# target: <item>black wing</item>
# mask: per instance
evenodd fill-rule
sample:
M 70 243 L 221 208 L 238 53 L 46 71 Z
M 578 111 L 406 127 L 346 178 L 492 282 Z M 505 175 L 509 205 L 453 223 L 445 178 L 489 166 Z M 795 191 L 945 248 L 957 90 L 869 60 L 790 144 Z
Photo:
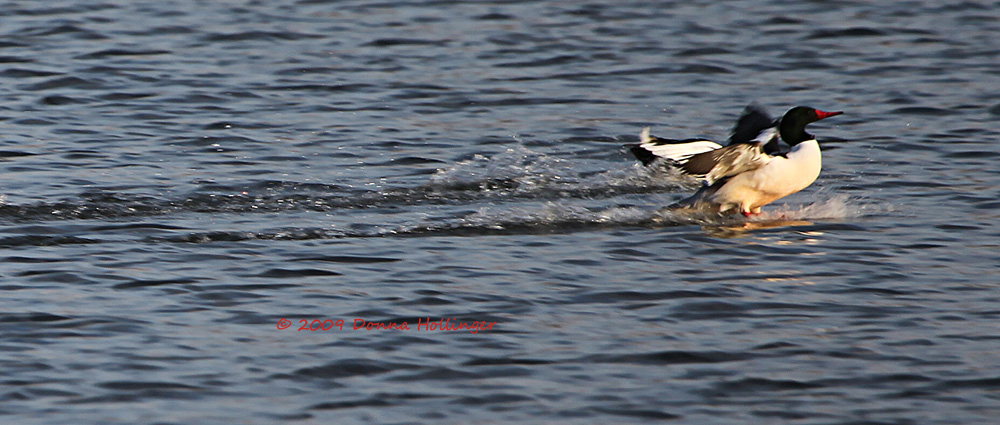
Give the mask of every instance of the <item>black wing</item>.
M 762 132 L 777 125 L 777 121 L 772 117 L 757 103 L 752 103 L 744 109 L 732 131 L 729 140 L 729 144 L 750 142 L 758 138 Z M 777 142 L 777 137 L 772 140 L 765 142 L 764 151 L 769 154 L 773 154 L 779 151 L 779 146 Z

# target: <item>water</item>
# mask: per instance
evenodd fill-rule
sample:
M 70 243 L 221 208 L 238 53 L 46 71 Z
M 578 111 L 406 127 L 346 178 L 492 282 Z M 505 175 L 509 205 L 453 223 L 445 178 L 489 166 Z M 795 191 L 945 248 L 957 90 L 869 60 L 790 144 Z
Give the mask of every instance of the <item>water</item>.
M 0 422 L 13 424 L 552 423 L 673 422 L 707 424 L 982 424 L 1000 415 L 998 233 L 1000 182 L 997 172 L 1000 3 L 987 1 L 940 5 L 917 2 L 628 2 L 617 4 L 566 2 L 144 2 L 9 2 L 0 7 L 0 117 L 3 121 L 0 291 Z M 624 149 L 646 125 L 663 136 L 724 138 L 743 105 L 756 100 L 776 114 L 798 104 L 847 113 L 811 126 L 824 148 L 824 172 L 811 188 L 777 202 L 752 221 L 674 214 L 661 208 L 689 194 L 697 184 L 666 172 L 639 168 Z M 427 329 L 429 320 L 439 326 L 496 323 L 480 331 Z M 409 328 L 355 330 L 355 320 Z

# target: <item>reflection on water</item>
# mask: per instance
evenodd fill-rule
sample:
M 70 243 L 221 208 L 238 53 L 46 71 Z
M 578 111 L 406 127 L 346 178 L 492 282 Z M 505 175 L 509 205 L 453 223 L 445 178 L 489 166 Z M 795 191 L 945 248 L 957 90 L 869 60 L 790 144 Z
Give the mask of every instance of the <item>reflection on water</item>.
M 757 230 L 761 230 L 783 228 L 809 226 L 814 224 L 813 222 L 800 220 L 790 220 L 776 219 L 778 220 L 756 221 L 747 221 L 738 225 L 705 225 L 701 227 L 706 233 L 714 237 L 727 238 L 737 238 L 746 236 Z

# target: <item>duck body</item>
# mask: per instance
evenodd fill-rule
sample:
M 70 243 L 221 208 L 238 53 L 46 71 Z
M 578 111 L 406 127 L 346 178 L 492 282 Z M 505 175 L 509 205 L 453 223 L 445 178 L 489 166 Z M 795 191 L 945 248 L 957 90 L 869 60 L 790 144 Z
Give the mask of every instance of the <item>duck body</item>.
M 800 191 L 811 185 L 819 176 L 822 165 L 821 152 L 817 141 L 813 140 L 795 145 L 785 156 L 775 156 L 768 158 L 764 164 L 752 170 L 740 173 L 710 185 L 705 186 L 693 196 L 672 205 L 675 208 L 690 207 L 700 210 L 714 211 L 718 213 L 739 212 L 745 215 L 758 214 L 763 206 Z

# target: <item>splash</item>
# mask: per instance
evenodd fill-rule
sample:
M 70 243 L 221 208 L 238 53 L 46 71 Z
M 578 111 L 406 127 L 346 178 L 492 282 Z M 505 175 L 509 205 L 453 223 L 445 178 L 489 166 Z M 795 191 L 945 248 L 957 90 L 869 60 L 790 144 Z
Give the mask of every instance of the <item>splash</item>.
M 592 209 L 577 205 L 569 205 L 549 201 L 544 203 L 539 207 L 482 207 L 476 212 L 462 219 L 460 224 L 468 226 L 498 229 L 517 228 L 526 226 L 539 227 L 569 227 L 587 225 L 636 224 L 652 220 L 656 216 L 654 212 L 635 207 L 613 207 L 601 209 Z
M 607 197 L 631 193 L 646 193 L 683 188 L 690 188 L 695 182 L 677 175 L 675 171 L 665 168 L 636 166 L 607 170 L 602 169 L 590 170 L 580 167 L 588 165 L 583 161 L 570 161 L 550 155 L 533 151 L 523 146 L 519 145 L 492 156 L 478 155 L 447 168 L 441 169 L 431 176 L 426 187 L 442 194 L 458 191 L 474 191 L 484 193 L 494 193 L 500 196 L 540 198 L 584 198 Z
M 375 222 L 364 224 L 352 221 L 349 226 L 334 228 L 292 228 L 246 231 L 222 231 L 185 234 L 151 238 L 150 240 L 191 243 L 251 240 L 301 240 L 347 238 L 461 236 L 568 233 L 586 231 L 601 231 L 626 227 L 633 227 L 653 229 L 680 226 L 699 226 L 710 236 L 725 238 L 743 237 L 765 230 L 782 228 L 797 229 L 814 225 L 816 221 L 837 222 L 865 217 L 892 210 L 886 206 L 841 194 L 836 194 L 808 204 L 785 204 L 777 205 L 758 216 L 748 219 L 740 215 L 717 215 L 688 210 L 669 210 L 661 207 L 662 203 L 652 202 L 640 205 L 598 205 L 604 201 L 592 202 L 574 199 L 495 203 L 480 206 L 471 212 L 460 213 L 450 208 L 439 210 L 437 214 L 416 213 L 408 219 L 385 221 L 386 216 L 375 217 Z
M 816 194 L 819 199 L 809 204 L 802 205 L 782 204 L 768 210 L 766 206 L 764 212 L 751 220 L 760 221 L 785 219 L 792 220 L 832 220 L 853 219 L 891 212 L 891 207 L 881 204 L 866 201 L 860 198 L 854 198 L 845 194 L 830 194 L 828 190 L 821 190 Z

